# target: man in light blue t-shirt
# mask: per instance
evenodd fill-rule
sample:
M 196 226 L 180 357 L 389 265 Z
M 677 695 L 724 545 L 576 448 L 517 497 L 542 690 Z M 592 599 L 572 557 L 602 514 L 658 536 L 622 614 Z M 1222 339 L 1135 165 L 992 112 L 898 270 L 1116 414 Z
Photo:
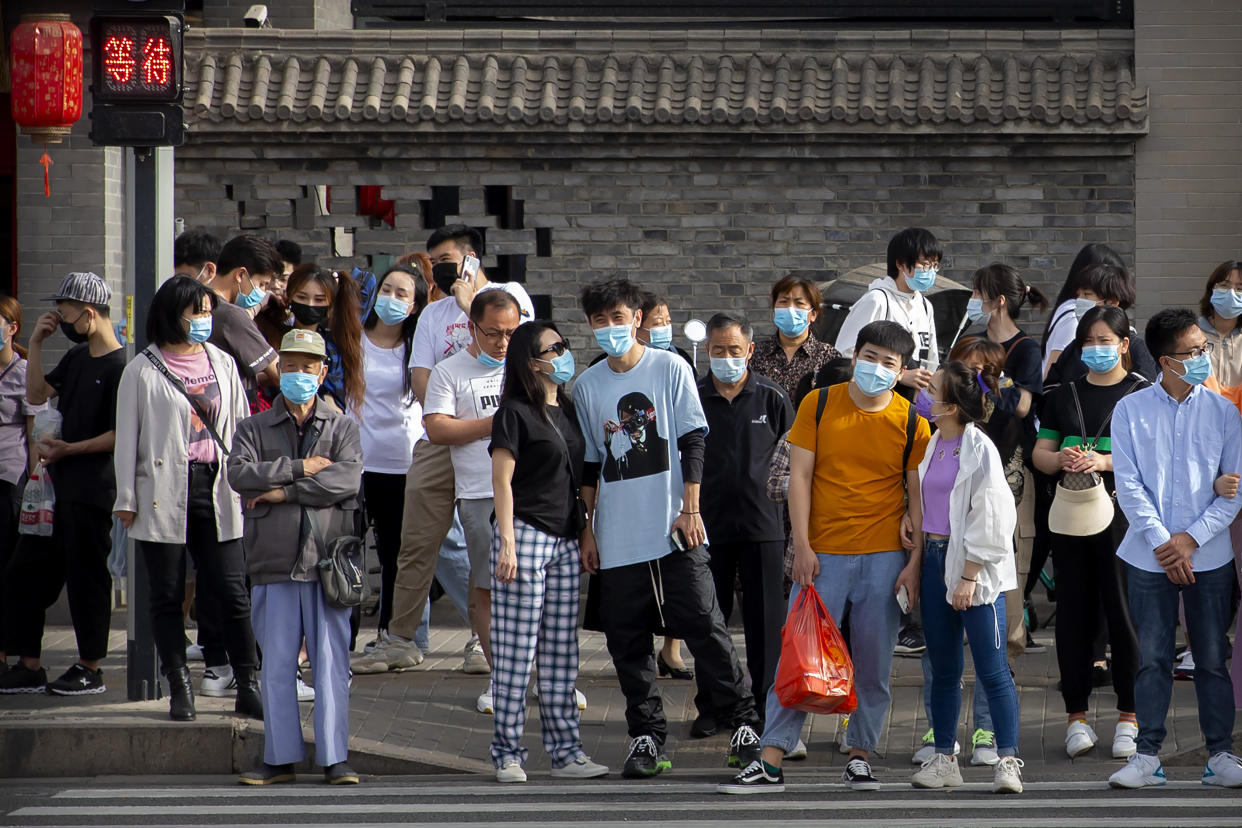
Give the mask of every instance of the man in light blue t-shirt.
M 581 294 L 584 313 L 608 359 L 587 369 L 576 382 L 573 395 L 577 416 L 587 443 L 582 497 L 592 514 L 580 550 L 585 569 L 600 578 L 600 617 L 627 706 L 626 715 L 631 743 L 623 774 L 626 778 L 648 778 L 672 767 L 663 750 L 668 728 L 657 686 L 651 635 L 661 629 L 687 643 L 713 710 L 734 728 L 728 764 L 743 767 L 759 758 L 758 718 L 752 693 L 745 686 L 742 669 L 718 606 L 705 545 L 707 540 L 698 505 L 707 425 L 691 368 L 679 355 L 643 346 L 634 333 L 641 322 L 642 291 L 630 281 L 618 279 L 592 284 Z

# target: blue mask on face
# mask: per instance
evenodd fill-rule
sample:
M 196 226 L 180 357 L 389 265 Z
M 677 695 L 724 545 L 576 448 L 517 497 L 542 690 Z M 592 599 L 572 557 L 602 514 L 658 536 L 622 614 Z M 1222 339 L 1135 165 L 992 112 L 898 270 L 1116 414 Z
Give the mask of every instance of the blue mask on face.
M 1212 293 L 1210 301 L 1217 314 L 1224 318 L 1232 319 L 1242 315 L 1242 292 L 1223 288 L 1215 288 Z
M 210 338 L 212 331 L 212 317 L 208 316 L 199 318 L 192 318 L 186 319 L 189 325 L 188 336 L 189 343 L 197 344 L 201 344 L 206 342 Z
M 861 392 L 870 397 L 876 397 L 891 389 L 897 378 L 897 372 L 875 363 L 859 360 L 855 364 L 853 372 L 853 379 Z
M 972 324 L 986 324 L 989 320 L 991 316 L 991 312 L 986 312 L 982 310 L 983 301 L 981 298 L 973 297 L 968 300 L 966 314 Z
M 252 283 L 252 289 L 250 293 L 243 294 L 239 292 L 236 300 L 236 304 L 245 309 L 256 307 L 263 301 L 266 296 L 266 291 L 259 288 Z
M 480 349 L 477 359 L 480 363 L 489 368 L 493 369 L 503 367 L 505 363 L 505 359 L 497 359 Z
M 608 355 L 614 357 L 620 357 L 627 353 L 634 345 L 633 328 L 629 325 L 612 325 L 599 328 L 594 330 L 594 335 L 598 345 Z
M 281 373 L 280 382 L 280 389 L 282 394 L 286 399 L 295 404 L 303 404 L 309 402 L 316 394 L 320 384 L 318 376 L 300 372 Z
M 937 271 L 929 268 L 915 268 L 911 275 L 907 279 L 908 286 L 913 290 L 919 292 L 924 292 L 930 289 L 933 285 L 937 275 Z
M 672 325 L 666 325 L 648 329 L 648 333 L 650 338 L 650 345 L 654 348 L 664 350 L 668 350 L 672 344 L 673 336 Z
M 387 295 L 381 295 L 376 300 L 374 309 L 378 318 L 387 325 L 399 325 L 408 317 L 410 307 L 409 303 Z
M 1210 355 L 1205 354 L 1182 361 L 1174 360 L 1181 363 L 1185 371 L 1181 378 L 1184 382 L 1192 386 L 1200 385 L 1211 376 L 1211 366 Z
M 786 336 L 791 338 L 799 336 L 809 327 L 809 310 L 795 307 L 782 307 L 774 310 L 773 321 L 778 330 Z
M 717 379 L 726 384 L 731 384 L 740 380 L 746 372 L 747 361 L 745 357 L 711 357 L 710 362 L 710 369 Z
M 1101 374 L 1111 371 L 1117 364 L 1120 358 L 1118 346 L 1114 345 L 1097 345 L 1082 347 L 1081 359 L 1090 371 Z
M 568 382 L 574 376 L 576 365 L 572 352 L 566 351 L 550 360 L 539 359 L 538 361 L 550 364 L 553 369 L 548 375 L 551 380 L 558 385 Z

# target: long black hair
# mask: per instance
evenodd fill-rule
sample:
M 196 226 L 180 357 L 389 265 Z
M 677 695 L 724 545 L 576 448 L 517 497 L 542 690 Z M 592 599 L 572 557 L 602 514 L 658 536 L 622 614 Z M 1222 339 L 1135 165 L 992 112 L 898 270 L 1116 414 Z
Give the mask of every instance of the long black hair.
M 371 330 L 375 328 L 379 320 L 373 305 L 380 295 L 380 289 L 392 273 L 400 273 L 410 276 L 414 286 L 413 311 L 401 324 L 401 337 L 403 341 L 402 402 L 408 408 L 415 400 L 410 377 L 410 362 L 412 350 L 412 342 L 419 318 L 427 303 L 428 297 L 427 285 L 420 267 L 410 264 L 394 266 L 384 273 L 376 283 L 372 305 L 363 324 L 364 330 Z
M 560 335 L 560 331 L 551 320 L 535 320 L 519 325 L 509 342 L 505 362 L 504 379 L 500 401 L 512 400 L 524 402 L 543 419 L 550 421 L 545 405 L 545 390 L 542 382 L 530 364 L 530 359 L 548 359 L 548 355 L 539 355 L 539 340 L 544 331 L 551 330 Z M 573 417 L 572 404 L 562 384 L 557 386 L 556 394 L 557 402 L 567 416 Z
M 215 310 L 218 300 L 217 295 L 207 286 L 188 276 L 178 275 L 164 282 L 156 292 L 148 309 L 145 334 L 149 344 L 159 346 L 184 344 L 189 342 L 188 331 L 182 324 L 182 314 L 187 307 L 196 312 L 205 307 L 210 310 Z
M 1101 243 L 1090 243 L 1081 248 L 1071 266 L 1059 293 L 1053 305 L 1054 309 L 1070 299 L 1074 299 L 1082 288 L 1089 286 L 1083 276 L 1090 269 L 1100 264 L 1110 265 L 1125 271 L 1125 265 L 1119 254 L 1108 245 Z M 1055 310 L 1045 327 L 1041 343 L 1046 350 L 1048 338 L 1055 316 Z

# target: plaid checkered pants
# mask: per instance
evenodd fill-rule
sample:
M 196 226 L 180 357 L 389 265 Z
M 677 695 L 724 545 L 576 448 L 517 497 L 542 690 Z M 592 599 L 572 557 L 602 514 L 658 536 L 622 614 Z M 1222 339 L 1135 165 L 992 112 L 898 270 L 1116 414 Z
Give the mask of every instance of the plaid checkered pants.
M 580 561 L 578 540 L 553 537 L 515 518 L 514 522 L 517 574 L 512 584 L 499 583 L 493 576 L 491 602 L 492 623 L 491 633 L 494 734 L 489 753 L 497 769 L 510 759 L 525 763 L 529 751 L 520 745 L 526 718 L 526 694 L 533 662 L 538 662 L 539 707 L 543 743 L 554 767 L 565 766 L 583 754 L 579 729 L 579 713 L 574 694 L 579 664 L 578 619 L 580 580 Z M 494 527 L 489 564 L 494 574 L 499 554 L 499 531 Z

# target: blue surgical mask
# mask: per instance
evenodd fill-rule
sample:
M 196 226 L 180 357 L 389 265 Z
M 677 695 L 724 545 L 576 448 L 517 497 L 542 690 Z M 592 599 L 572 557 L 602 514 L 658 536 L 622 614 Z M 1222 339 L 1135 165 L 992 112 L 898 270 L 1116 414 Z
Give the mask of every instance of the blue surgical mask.
M 790 307 L 783 307 L 774 309 L 773 320 L 775 325 L 779 331 L 788 337 L 798 337 L 809 327 L 809 309 Z
M 710 370 L 722 383 L 730 384 L 737 382 L 744 376 L 747 366 L 747 361 L 745 357 L 710 357 Z
M 913 290 L 921 293 L 930 289 L 933 285 L 936 279 L 937 271 L 929 268 L 915 268 L 912 273 L 907 279 L 908 286 Z
M 896 381 L 898 373 L 879 364 L 858 359 L 855 364 L 853 372 L 853 379 L 861 392 L 870 397 L 876 397 L 891 389 Z
M 668 325 L 649 328 L 648 332 L 650 339 L 650 345 L 654 348 L 664 350 L 668 350 L 672 344 L 673 334 L 672 325 Z
M 252 289 L 250 293 L 239 293 L 236 299 L 236 304 L 245 309 L 253 308 L 262 303 L 268 293 L 264 290 L 252 285 Z
M 599 328 L 594 330 L 594 335 L 598 345 L 608 355 L 614 357 L 620 357 L 627 353 L 634 345 L 633 327 L 629 325 L 612 325 Z
M 1095 300 L 1079 298 L 1075 300 L 1074 316 L 1076 321 L 1080 321 L 1084 315 L 1098 304 Z
M 559 386 L 573 378 L 576 368 L 576 364 L 572 352 L 566 350 L 564 353 L 550 360 L 538 359 L 538 361 L 550 364 L 553 369 L 549 374 L 549 378 Z
M 378 318 L 387 325 L 397 325 L 403 322 L 408 316 L 410 307 L 409 303 L 387 295 L 381 295 L 376 300 L 374 309 Z
M 1232 319 L 1242 315 L 1242 291 L 1238 291 L 1224 288 L 1215 288 L 1212 292 L 1210 301 L 1217 314 L 1224 318 Z
M 1199 356 L 1184 360 L 1173 360 L 1180 362 L 1184 369 L 1184 374 L 1180 377 L 1183 381 L 1192 386 L 1200 385 L 1210 377 L 1212 369 L 1209 355 L 1205 353 Z
M 212 333 L 212 316 L 196 318 L 188 318 L 187 321 L 189 326 L 188 335 L 188 340 L 194 344 L 201 344 L 206 342 L 210 337 Z
M 286 399 L 295 404 L 303 404 L 309 402 L 317 393 L 320 383 L 317 375 L 299 372 L 281 373 L 280 382 L 280 389 L 282 394 Z
M 1117 345 L 1095 345 L 1082 347 L 1081 359 L 1090 371 L 1100 374 L 1108 373 L 1116 366 L 1120 358 L 1119 349 Z
M 476 358 L 483 365 L 492 369 L 504 367 L 505 359 L 496 359 L 486 352 L 480 349 L 479 353 Z
M 966 314 L 972 324 L 987 324 L 992 314 L 990 311 L 986 312 L 982 310 L 983 300 L 977 297 L 973 297 L 968 300 L 966 310 Z

